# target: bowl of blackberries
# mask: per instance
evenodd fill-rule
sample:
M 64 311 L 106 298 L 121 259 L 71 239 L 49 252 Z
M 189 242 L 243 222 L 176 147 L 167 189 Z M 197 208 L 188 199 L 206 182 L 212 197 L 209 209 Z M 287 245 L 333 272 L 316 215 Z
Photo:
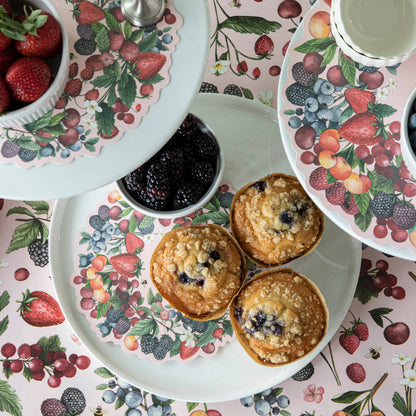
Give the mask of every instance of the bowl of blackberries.
M 175 133 L 163 147 L 148 161 L 116 182 L 118 188 L 121 194 L 133 208 L 147 215 L 159 218 L 175 218 L 184 216 L 196 211 L 206 205 L 213 196 L 220 185 L 224 170 L 224 156 L 218 140 L 207 124 L 193 114 L 188 114 Z
M 61 17 L 51 0 L 0 0 L 0 127 L 18 127 L 35 121 L 52 109 L 64 90 L 68 78 L 69 62 L 69 41 L 67 32 Z
M 404 111 L 402 115 L 401 130 L 401 149 L 403 158 L 407 168 L 416 179 L 416 88 L 411 94 L 408 99 L 406 103 Z

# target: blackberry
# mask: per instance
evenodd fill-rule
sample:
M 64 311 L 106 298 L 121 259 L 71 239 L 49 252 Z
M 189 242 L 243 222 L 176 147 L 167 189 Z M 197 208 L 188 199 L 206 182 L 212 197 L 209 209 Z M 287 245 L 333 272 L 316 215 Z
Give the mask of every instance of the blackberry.
M 306 71 L 302 62 L 297 62 L 292 68 L 292 75 L 295 81 L 304 86 L 307 87 L 311 86 L 313 84 L 315 80 L 315 76 L 311 74 Z
M 8 158 L 12 158 L 18 155 L 18 154 L 21 149 L 21 147 L 17 142 L 9 140 L 6 140 L 3 144 L 1 149 L 1 153 L 3 157 Z
M 183 177 L 184 163 L 184 159 L 183 150 L 176 148 L 177 149 L 166 150 L 162 152 L 159 159 L 160 163 L 166 167 L 171 184 L 173 182 L 179 184 Z
M 36 239 L 30 243 L 28 247 L 28 252 L 31 259 L 34 263 L 36 266 L 43 267 L 47 265 L 49 261 L 48 252 L 48 239 L 43 245 L 41 239 Z
M 314 373 L 314 368 L 312 364 L 313 363 L 308 363 L 308 364 L 292 376 L 292 379 L 296 381 L 304 381 L 310 379 Z
M 173 346 L 173 342 L 172 338 L 165 334 L 161 338 L 153 353 L 155 359 L 158 360 L 163 360 L 168 352 L 172 347 Z
M 140 189 L 144 188 L 145 178 L 146 178 L 146 174 L 145 170 L 141 167 L 139 167 L 139 168 L 133 171 L 126 175 L 123 179 L 126 187 L 129 191 L 134 192 L 139 192 Z
M 219 147 L 217 141 L 211 136 L 205 134 L 201 134 L 196 137 L 193 142 L 194 148 L 194 152 L 196 157 L 201 160 L 210 160 L 214 159 L 218 156 L 219 152 Z
M 196 203 L 203 193 L 203 188 L 198 183 L 192 182 L 186 182 L 178 188 L 173 202 L 175 208 L 181 208 L 186 207 L 195 203 Z
M 124 315 L 123 311 L 120 309 L 116 309 L 112 307 L 107 313 L 106 318 L 106 320 L 110 323 L 116 323 L 119 319 L 123 317 Z
M 79 24 L 77 27 L 77 32 L 80 38 L 91 41 L 94 40 L 95 36 L 95 32 L 94 32 L 92 24 Z
M 207 161 L 196 162 L 195 164 L 192 168 L 192 176 L 194 179 L 202 184 L 207 185 L 212 183 L 215 177 L 215 171 L 211 163 Z
M 202 93 L 219 93 L 218 88 L 214 85 L 210 83 L 204 82 L 202 82 L 199 92 Z
M 397 202 L 393 208 L 393 220 L 401 229 L 406 230 L 412 228 L 415 223 L 416 219 L 416 210 L 413 206 L 408 203 L 404 202 Z
M 168 174 L 166 168 L 162 165 L 152 165 L 148 170 L 146 175 L 147 185 L 147 193 L 150 198 L 162 202 L 166 202 L 169 195 L 169 187 L 170 189 Z
M 370 203 L 370 209 L 373 214 L 376 218 L 383 219 L 390 218 L 393 214 L 393 209 L 394 201 L 393 196 L 389 195 L 384 192 L 379 192 Z
M 37 157 L 38 153 L 38 151 L 36 150 L 31 150 L 23 148 L 21 148 L 18 154 L 19 158 L 24 162 L 29 162 L 33 160 Z
M 101 230 L 103 227 L 105 223 L 105 221 L 98 215 L 93 215 L 89 218 L 89 222 L 90 226 L 96 230 Z
M 230 192 L 225 192 L 225 193 L 220 195 L 219 200 L 221 207 L 226 208 L 231 208 L 231 206 L 233 198 L 233 194 Z
M 67 414 L 67 410 L 65 406 L 63 405 L 59 399 L 54 398 L 50 398 L 43 401 L 40 408 L 42 416 L 62 416 L 63 414 Z
M 144 354 L 149 354 L 154 352 L 158 342 L 157 338 L 154 337 L 150 334 L 145 334 L 141 337 L 140 341 L 141 349 Z
M 289 102 L 295 105 L 300 106 L 304 106 L 305 104 L 306 99 L 313 96 L 313 93 L 310 91 L 304 86 L 296 82 L 296 83 L 291 84 L 286 90 L 286 96 Z
M 144 33 L 152 33 L 156 28 L 156 24 L 151 24 L 144 27 Z
M 69 387 L 70 388 L 65 389 L 61 397 L 61 401 L 67 409 L 68 413 L 75 415 L 80 415 L 84 410 L 86 406 L 86 402 L 84 394 L 77 388 L 73 388 Z
M 241 89 L 236 85 L 234 84 L 230 84 L 226 86 L 223 93 L 226 94 L 241 97 L 243 96 Z
M 146 190 L 142 190 L 139 194 L 136 194 L 138 201 L 149 208 L 159 211 L 166 210 L 168 207 L 168 200 L 162 201 L 159 200 L 155 198 L 153 194 L 149 194 Z
M 115 331 L 119 334 L 122 335 L 128 332 L 130 328 L 131 327 L 130 322 L 127 318 L 120 318 L 116 323 L 115 327 Z
M 82 38 L 77 40 L 74 44 L 74 48 L 77 53 L 81 55 L 87 56 L 93 54 L 96 48 L 96 44 L 95 41 L 83 39 Z
M 191 328 L 193 332 L 203 333 L 206 331 L 208 327 L 208 323 L 205 321 L 197 321 L 193 320 L 191 324 Z

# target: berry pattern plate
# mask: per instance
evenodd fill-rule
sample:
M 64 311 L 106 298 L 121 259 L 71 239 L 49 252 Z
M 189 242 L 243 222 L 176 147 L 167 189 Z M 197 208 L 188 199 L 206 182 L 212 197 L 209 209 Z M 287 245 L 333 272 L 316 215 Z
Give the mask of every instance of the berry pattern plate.
M 411 260 L 416 259 L 416 233 L 415 180 L 404 163 L 400 143 L 401 137 L 400 130 L 406 128 L 400 122 L 407 98 L 416 85 L 412 74 L 416 60 L 416 55 L 401 64 L 383 68 L 364 66 L 353 61 L 342 53 L 331 34 L 329 19 L 330 8 L 327 1 L 321 0 L 312 7 L 299 26 L 291 42 L 284 60 L 279 86 L 278 111 L 283 143 L 290 163 L 303 186 L 317 205 L 341 228 L 369 246 L 392 255 Z
M 52 275 L 57 295 L 68 321 L 87 349 L 108 368 L 127 381 L 153 393 L 181 400 L 197 402 L 216 402 L 234 399 L 264 390 L 283 381 L 302 368 L 319 353 L 333 336 L 341 323 L 353 298 L 361 261 L 361 247 L 357 240 L 339 230 L 330 220 L 326 220 L 326 229 L 319 245 L 310 255 L 289 263 L 290 267 L 308 276 L 318 285 L 326 299 L 330 314 L 329 328 L 326 337 L 316 350 L 305 358 L 282 368 L 269 368 L 256 364 L 236 341 L 230 342 L 209 358 L 199 357 L 191 362 L 174 361 L 157 364 L 147 359 L 140 359 L 136 356 L 124 354 L 119 346 L 101 342 L 91 330 L 89 321 L 76 309 L 77 296 L 74 290 L 68 290 L 68 277 L 74 273 L 74 258 L 77 249 L 78 231 L 85 226 L 85 219 L 111 189 L 110 185 L 100 189 L 57 202 L 54 212 L 50 238 Z M 275 111 L 258 102 L 231 96 L 212 94 L 198 94 L 189 111 L 203 120 L 211 127 L 224 149 L 226 164 L 223 180 L 230 183 L 235 190 L 251 181 L 263 177 L 272 172 L 281 172 L 293 174 L 281 144 L 278 122 Z
M 101 103 L 96 99 L 96 95 L 78 96 L 80 75 L 70 79 L 71 85 L 78 90 L 67 91 L 71 108 L 79 104 L 79 115 L 86 120 L 82 125 L 68 127 L 73 135 L 72 139 L 65 135 L 63 146 L 58 143 L 57 148 L 50 154 L 51 148 L 47 142 L 55 127 L 63 129 L 61 113 L 51 119 L 46 118 L 30 128 L 36 131 L 48 126 L 52 130 L 41 137 L 42 146 L 35 144 L 41 161 L 64 155 L 69 157 L 60 160 L 65 163 L 50 163 L 25 169 L 14 163 L 0 164 L 0 175 L 10 180 L 0 182 L 0 194 L 3 198 L 22 200 L 36 200 L 62 198 L 95 189 L 118 179 L 134 169 L 148 159 L 168 140 L 185 117 L 192 100 L 199 89 L 205 68 L 208 51 L 209 27 L 209 15 L 208 6 L 204 0 L 196 0 L 190 3 L 185 0 L 177 0 L 174 6 L 177 14 L 183 18 L 183 24 L 176 33 L 180 40 L 176 45 L 169 68 L 169 82 L 164 84 L 159 99 L 146 109 L 147 113 L 141 120 L 137 128 L 133 128 L 135 121 L 130 117 L 120 120 L 126 110 L 113 100 L 124 84 L 118 81 L 114 84 L 114 77 L 122 76 L 124 58 L 115 59 L 111 65 L 115 65 L 120 61 L 119 71 L 104 71 L 94 73 L 91 88 L 101 90 L 107 88 Z M 156 94 L 163 82 L 152 84 L 146 84 L 147 80 L 142 85 L 148 85 L 147 90 L 137 91 L 132 95 L 134 88 L 124 89 L 125 99 L 144 101 L 152 85 Z M 106 137 L 112 137 L 114 125 L 120 123 L 131 128 L 123 134 L 121 141 L 114 137 L 115 143 L 94 133 L 99 125 L 106 130 Z M 107 19 L 106 24 L 110 26 L 101 26 L 103 36 L 97 40 L 108 39 L 107 30 L 112 24 L 116 25 L 113 19 Z M 137 35 L 145 45 L 149 38 L 143 30 L 137 30 Z M 18 132 L 10 132 L 12 138 L 27 144 L 24 134 L 20 137 Z M 79 145 L 86 151 L 83 157 L 72 157 L 81 152 Z M 108 142 L 98 153 L 99 143 Z M 74 138 L 84 136 L 85 144 L 80 139 L 73 143 Z M 95 126 L 87 121 L 97 117 Z M 152 36 L 159 39 L 159 33 L 154 31 Z M 88 94 L 86 87 L 81 89 L 83 95 Z M 113 103 L 118 108 L 112 109 L 109 103 Z M 100 44 L 104 50 L 107 46 Z M 46 152 L 44 157 L 39 153 Z M 171 40 L 166 36 L 165 41 Z M 124 76 L 126 82 L 128 77 Z

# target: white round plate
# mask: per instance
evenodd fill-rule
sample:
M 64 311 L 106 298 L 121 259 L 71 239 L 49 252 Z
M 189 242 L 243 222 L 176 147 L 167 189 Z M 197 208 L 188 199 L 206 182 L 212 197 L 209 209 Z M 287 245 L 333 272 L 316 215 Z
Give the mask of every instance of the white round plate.
M 67 164 L 50 163 L 43 166 L 24 169 L 14 164 L 0 164 L 0 177 L 5 179 L 0 181 L 0 197 L 19 200 L 36 200 L 64 198 L 98 188 L 116 180 L 133 170 L 154 155 L 173 134 L 185 117 L 195 95 L 199 90 L 205 70 L 209 47 L 210 26 L 208 5 L 205 0 L 175 0 L 175 8 L 183 17 L 184 25 L 177 31 L 181 39 L 172 57 L 172 65 L 169 71 L 171 81 L 161 92 L 159 100 L 150 108 L 149 112 L 142 120 L 138 128 L 125 133 L 121 140 L 113 144 L 103 146 L 99 155 L 93 157 L 83 156 Z
M 114 184 L 85 194 L 57 202 L 53 216 L 50 240 L 50 263 L 56 292 L 66 318 L 86 348 L 109 369 L 132 384 L 152 393 L 178 400 L 197 402 L 216 402 L 235 399 L 262 391 L 283 381 L 301 369 L 321 351 L 337 331 L 347 312 L 354 295 L 361 262 L 361 244 L 327 220 L 322 240 L 316 249 L 306 257 L 290 262 L 289 266 L 306 275 L 318 285 L 326 300 L 329 311 L 329 329 L 322 343 L 307 357 L 284 367 L 270 368 L 255 363 L 246 353 L 236 340 L 228 344 L 211 358 L 200 357 L 187 364 L 173 361 L 159 364 L 131 355 L 123 354 L 121 348 L 111 343 L 103 343 L 90 329 L 90 322 L 75 308 L 76 298 L 75 290 L 69 288 L 69 277 L 74 271 L 74 259 L 79 230 L 85 226 L 85 219 L 106 196 Z M 236 190 L 243 185 L 273 172 L 293 173 L 287 160 L 281 143 L 276 112 L 260 103 L 241 98 L 215 94 L 199 94 L 189 110 L 203 120 L 211 127 L 224 148 L 226 164 L 223 180 L 231 183 Z
M 350 223 L 336 212 L 326 208 L 319 196 L 313 192 L 307 184 L 307 179 L 304 173 L 297 166 L 297 154 L 292 145 L 293 130 L 290 132 L 284 122 L 283 118 L 279 117 L 281 139 L 289 162 L 297 177 L 300 182 L 309 196 L 314 202 L 325 214 L 328 217 L 343 230 L 344 230 L 363 243 L 379 251 L 398 257 L 409 260 L 415 260 L 415 253 L 408 248 L 399 248 L 392 245 L 383 245 L 372 239 L 363 237 L 355 232 L 351 227 Z M 291 53 L 294 47 L 302 37 L 304 29 L 304 21 L 308 21 L 308 15 L 314 13 L 315 9 L 319 6 L 318 0 L 304 18 L 303 22 L 301 22 L 292 39 L 284 59 L 278 87 L 277 114 L 280 114 L 281 108 L 285 105 L 284 88 L 286 87 L 288 80 L 289 67 L 292 61 Z

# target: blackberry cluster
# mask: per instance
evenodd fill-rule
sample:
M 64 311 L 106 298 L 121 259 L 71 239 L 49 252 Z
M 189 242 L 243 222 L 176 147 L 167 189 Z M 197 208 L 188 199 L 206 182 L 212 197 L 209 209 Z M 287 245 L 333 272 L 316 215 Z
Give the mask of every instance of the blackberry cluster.
M 297 82 L 296 82 L 292 84 L 286 89 L 286 95 L 289 102 L 295 105 L 302 106 L 306 105 L 305 104 L 306 99 L 313 96 L 313 94 L 308 88 L 301 84 Z
M 219 146 L 215 139 L 200 129 L 198 119 L 189 113 L 186 118 L 171 139 L 158 153 L 142 166 L 127 175 L 123 179 L 124 184 L 131 196 L 144 206 L 159 211 L 177 210 L 196 203 L 206 192 L 214 180 L 217 167 L 217 157 L 219 153 Z
M 169 350 L 172 348 L 173 344 L 173 340 L 167 335 L 162 335 L 153 353 L 155 359 L 159 360 L 159 361 L 164 359 Z
M 241 89 L 236 85 L 234 84 L 230 84 L 226 86 L 223 93 L 229 95 L 231 95 L 241 97 L 243 96 Z
M 204 333 L 207 329 L 209 324 L 205 321 L 197 321 L 187 317 L 183 317 L 183 325 L 186 330 L 189 326 L 191 328 L 192 332 Z
M 43 245 L 41 239 L 36 239 L 30 243 L 28 247 L 29 256 L 36 266 L 43 267 L 47 265 L 49 261 L 48 250 L 48 239 Z
M 130 321 L 126 318 L 120 318 L 117 322 L 115 326 L 115 329 L 118 334 L 122 335 L 128 332 L 130 328 Z
M 296 381 L 304 381 L 310 379 L 314 373 L 314 368 L 312 364 L 313 363 L 308 363 L 308 364 L 292 376 L 292 379 Z
M 385 219 L 390 218 L 393 214 L 394 197 L 384 192 L 379 192 L 370 203 L 370 209 L 375 217 L 381 219 Z
M 87 56 L 93 54 L 96 48 L 96 42 L 92 40 L 88 40 L 81 38 L 74 43 L 74 48 L 77 53 L 81 55 Z
M 205 82 L 202 82 L 199 92 L 202 93 L 219 93 L 218 88 L 213 84 Z
M 108 310 L 107 314 L 106 319 L 109 323 L 115 323 L 121 318 L 125 315 L 124 314 L 121 309 L 116 309 L 112 307 L 112 308 Z
M 306 71 L 302 62 L 297 62 L 292 68 L 292 75 L 295 81 L 302 85 L 306 87 L 309 87 L 314 83 L 315 79 L 315 75 L 311 74 Z
M 61 397 L 61 402 L 66 408 L 69 414 L 80 415 L 84 410 L 86 406 L 86 402 L 84 394 L 77 388 L 68 387 L 70 388 L 65 389 Z
M 141 337 L 140 341 L 141 349 L 144 354 L 149 354 L 154 352 L 158 343 L 158 339 L 152 335 L 150 334 L 145 334 Z

